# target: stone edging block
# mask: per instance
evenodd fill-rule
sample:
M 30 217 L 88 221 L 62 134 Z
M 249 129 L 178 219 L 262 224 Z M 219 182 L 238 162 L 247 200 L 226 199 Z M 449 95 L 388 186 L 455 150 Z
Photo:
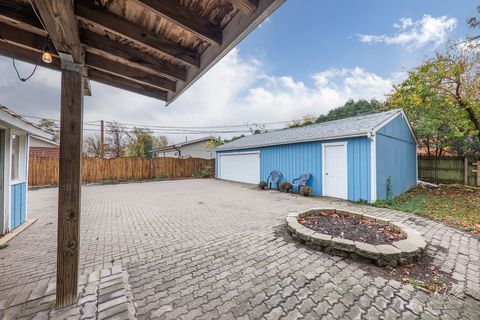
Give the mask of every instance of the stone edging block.
M 310 244 L 315 248 L 344 256 L 356 257 L 369 260 L 380 266 L 388 265 L 392 266 L 396 266 L 416 259 L 424 253 L 427 243 L 423 236 L 418 232 L 400 223 L 377 217 L 361 213 L 332 209 L 312 209 L 308 211 L 300 213 L 289 213 L 286 219 L 288 232 L 296 239 L 304 243 Z M 358 241 L 354 241 L 317 232 L 304 226 L 298 222 L 298 218 L 310 215 L 314 210 L 353 216 L 374 221 L 383 226 L 389 226 L 407 237 L 405 239 L 391 243 L 393 244 L 374 245 Z

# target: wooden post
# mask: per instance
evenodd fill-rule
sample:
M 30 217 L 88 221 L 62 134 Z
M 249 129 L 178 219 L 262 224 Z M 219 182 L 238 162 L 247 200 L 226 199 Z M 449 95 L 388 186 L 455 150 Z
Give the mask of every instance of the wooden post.
M 82 141 L 83 99 L 83 78 L 82 73 L 63 69 L 61 80 L 61 108 L 60 141 L 59 186 L 58 213 L 57 279 L 56 302 L 57 307 L 63 307 L 75 303 L 77 299 L 80 240 L 81 169 Z
M 480 160 L 478 161 L 477 162 L 476 168 L 477 180 L 477 187 L 480 187 Z
M 101 125 L 100 142 L 100 153 L 101 159 L 103 159 L 105 158 L 104 149 L 105 151 L 104 138 L 104 120 L 101 120 Z
M 464 157 L 464 184 L 467 185 L 468 185 L 468 166 L 469 162 L 468 161 L 468 157 Z

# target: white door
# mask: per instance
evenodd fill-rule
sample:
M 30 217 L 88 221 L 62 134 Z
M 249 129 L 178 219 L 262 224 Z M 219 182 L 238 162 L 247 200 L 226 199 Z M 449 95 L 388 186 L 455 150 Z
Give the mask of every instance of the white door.
M 236 153 L 220 154 L 219 157 L 218 171 L 219 169 L 218 177 L 221 179 L 256 184 L 260 182 L 260 156 L 259 152 L 251 152 L 247 153 Z
M 348 193 L 347 180 L 347 147 L 345 141 L 340 143 L 328 143 L 323 145 L 323 195 L 328 196 L 345 199 L 347 199 Z

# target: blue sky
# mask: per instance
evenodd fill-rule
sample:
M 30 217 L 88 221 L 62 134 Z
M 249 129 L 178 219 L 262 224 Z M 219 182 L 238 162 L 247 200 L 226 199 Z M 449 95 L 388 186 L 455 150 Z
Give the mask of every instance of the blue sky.
M 368 44 L 358 41 L 357 34 L 393 34 L 397 31 L 392 25 L 402 18 L 409 18 L 420 21 L 425 13 L 435 17 L 445 16 L 457 19 L 457 26 L 448 34 L 453 39 L 459 39 L 474 31 L 466 26 L 465 20 L 474 14 L 479 1 L 462 0 L 364 0 L 289 0 L 265 23 L 240 45 L 241 55 L 263 57 L 268 65 L 268 70 L 275 75 L 290 75 L 299 80 L 309 81 L 311 75 L 323 69 L 361 66 L 381 76 L 387 76 L 404 68 L 408 69 L 420 62 L 426 56 L 431 56 L 434 52 L 430 46 L 411 51 L 391 45 L 377 44 Z
M 466 19 L 476 13 L 477 2 L 472 0 L 288 0 L 275 13 L 176 101 L 165 109 L 163 102 L 92 82 L 93 97 L 85 97 L 84 121 L 105 120 L 151 125 L 211 126 L 281 121 L 298 119 L 305 115 L 317 116 L 343 104 L 349 99 L 384 99 L 394 85 L 403 79 L 407 71 L 445 46 L 447 40 L 457 41 L 473 31 L 466 26 Z M 60 73 L 40 68 L 32 79 L 25 83 L 17 81 L 9 58 L 0 57 L 0 102 L 18 113 L 59 119 Z M 184 140 L 184 135 L 167 135 L 173 141 Z M 23 73 L 29 73 L 32 65 L 22 65 Z

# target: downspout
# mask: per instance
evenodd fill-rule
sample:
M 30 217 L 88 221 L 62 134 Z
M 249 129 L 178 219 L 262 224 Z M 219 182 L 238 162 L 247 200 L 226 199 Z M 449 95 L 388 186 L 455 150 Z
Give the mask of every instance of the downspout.
M 174 149 L 178 151 L 178 158 L 181 158 L 181 150 L 179 149 L 174 145 L 172 146 L 173 148 Z

